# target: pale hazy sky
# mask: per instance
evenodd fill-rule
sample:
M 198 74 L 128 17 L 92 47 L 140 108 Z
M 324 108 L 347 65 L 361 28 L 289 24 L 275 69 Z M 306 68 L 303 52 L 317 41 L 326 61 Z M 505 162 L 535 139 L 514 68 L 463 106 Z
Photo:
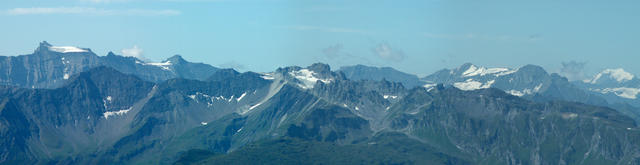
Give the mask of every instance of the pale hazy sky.
M 425 75 L 443 68 L 453 68 L 467 62 L 490 67 L 497 66 L 516 67 L 528 64 L 540 65 L 552 72 L 561 71 L 562 62 L 574 61 L 585 62 L 586 72 L 591 73 L 604 68 L 623 68 L 634 74 L 640 73 L 640 28 L 640 1 L 555 1 L 539 0 L 526 2 L 505 0 L 472 1 L 452 0 L 390 1 L 360 0 L 108 0 L 2 0 L 0 4 L 0 55 L 15 55 L 31 53 L 40 41 L 45 40 L 54 45 L 88 47 L 99 55 L 104 55 L 109 51 L 143 56 L 149 59 L 158 61 L 178 53 L 188 60 L 226 67 L 235 67 L 245 71 L 271 71 L 278 67 L 292 65 L 305 66 L 315 62 L 329 63 L 335 68 L 345 65 L 361 64 L 377 66 L 390 66 L 409 73 Z

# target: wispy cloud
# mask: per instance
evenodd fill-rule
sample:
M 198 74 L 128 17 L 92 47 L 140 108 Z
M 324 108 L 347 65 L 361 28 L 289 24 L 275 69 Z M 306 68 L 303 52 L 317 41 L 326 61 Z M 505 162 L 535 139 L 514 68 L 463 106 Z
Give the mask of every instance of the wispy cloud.
M 537 41 L 542 39 L 542 35 L 537 34 L 533 34 L 528 36 L 523 36 L 501 35 L 479 34 L 475 33 L 459 34 L 449 34 L 427 33 L 422 33 L 421 35 L 428 38 L 440 39 L 455 40 L 481 40 L 504 41 Z
M 562 62 L 562 68 L 561 68 L 559 73 L 564 76 L 570 81 L 578 80 L 582 80 L 587 78 L 584 72 L 585 68 L 586 62 L 567 61 L 569 62 Z
M 293 30 L 308 31 L 319 31 L 323 32 L 340 33 L 354 33 L 365 34 L 369 32 L 363 30 L 357 29 L 346 28 L 334 27 L 313 26 L 305 25 L 294 25 L 292 26 L 283 26 L 279 28 L 281 28 Z
M 324 61 L 328 63 L 335 64 L 338 66 L 343 66 L 357 64 L 362 64 L 376 66 L 382 65 L 375 62 L 364 56 L 358 56 L 348 52 L 344 45 L 340 43 L 336 43 L 338 44 L 331 45 L 327 47 L 320 49 L 320 51 L 324 56 L 320 56 L 314 57 L 316 61 Z
M 143 49 L 140 48 L 136 45 L 135 45 L 131 48 L 126 48 L 121 50 L 121 53 L 125 56 L 135 57 L 143 61 L 150 61 L 149 59 L 145 57 L 143 53 Z
M 382 59 L 385 60 L 393 62 L 400 62 L 404 60 L 405 59 L 405 55 L 403 51 L 401 50 L 392 48 L 388 43 L 384 42 L 383 42 L 372 48 L 373 53 Z
M 35 7 L 31 8 L 15 8 L 7 10 L 6 12 L 11 15 L 45 15 L 60 14 L 83 15 L 98 15 L 102 16 L 115 15 L 127 15 L 150 16 L 167 16 L 180 15 L 181 12 L 177 10 L 172 10 L 168 9 L 164 10 L 138 9 L 124 9 L 120 10 L 114 9 L 106 9 L 87 7 Z
M 337 45 L 332 45 L 326 48 L 322 49 L 322 53 L 326 55 L 327 57 L 331 59 L 336 59 L 334 58 L 339 57 L 343 55 L 343 45 L 341 44 L 335 44 Z

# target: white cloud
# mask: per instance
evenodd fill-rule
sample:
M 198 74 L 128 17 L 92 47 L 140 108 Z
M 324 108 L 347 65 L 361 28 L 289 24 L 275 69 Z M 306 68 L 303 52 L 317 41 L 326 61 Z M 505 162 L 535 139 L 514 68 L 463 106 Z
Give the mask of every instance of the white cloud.
M 324 54 L 328 57 L 332 59 L 333 59 L 340 56 L 342 54 L 343 46 L 342 44 L 335 44 L 337 45 L 333 45 L 326 48 L 322 49 L 323 54 Z
M 389 44 L 385 43 L 381 43 L 372 49 L 372 50 L 377 56 L 385 60 L 391 61 L 394 62 L 399 62 L 403 60 L 404 60 L 405 56 L 403 51 L 397 49 L 393 49 Z
M 122 52 L 123 56 L 126 56 L 135 57 L 143 61 L 148 61 L 150 60 L 145 57 L 144 57 L 143 53 L 143 49 L 140 48 L 136 45 L 135 45 L 131 48 L 126 48 L 121 50 L 121 54 Z
M 334 66 L 342 66 L 353 65 L 354 63 L 375 66 L 380 66 L 384 64 L 379 64 L 375 62 L 364 56 L 353 55 L 347 50 L 343 44 L 338 43 L 324 48 L 319 50 L 323 55 L 321 56 L 314 56 L 314 61 L 319 61 L 328 63 Z
M 122 10 L 108 9 L 104 9 L 88 7 L 35 7 L 31 8 L 15 8 L 7 10 L 7 13 L 11 15 L 39 15 L 62 14 L 71 14 L 94 15 L 129 15 L 152 16 L 163 16 L 180 15 L 182 12 L 175 10 L 161 10 L 139 9 L 126 9 Z

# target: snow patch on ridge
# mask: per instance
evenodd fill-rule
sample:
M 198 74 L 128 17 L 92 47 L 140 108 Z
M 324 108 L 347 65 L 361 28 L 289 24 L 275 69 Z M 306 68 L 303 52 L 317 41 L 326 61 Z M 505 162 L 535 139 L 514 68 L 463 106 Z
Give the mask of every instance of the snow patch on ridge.
M 476 67 L 475 65 L 471 65 L 467 70 L 462 73 L 462 77 L 481 76 L 492 74 L 494 74 L 496 77 L 505 75 L 510 74 L 515 72 L 515 70 L 512 70 L 508 68 L 494 68 Z
M 188 95 L 189 99 L 190 97 L 191 99 L 196 101 L 197 103 L 196 96 L 197 95 Z
M 622 87 L 618 88 L 613 88 L 595 89 L 589 89 L 593 91 L 603 93 L 601 94 L 613 93 L 618 96 L 621 97 L 629 99 L 636 99 L 638 94 L 640 93 L 640 89 L 638 88 L 633 88 Z
M 260 77 L 266 80 L 274 80 L 275 78 L 273 74 L 274 73 L 263 73 L 261 77 L 260 75 Z
M 61 60 L 62 64 L 68 64 L 71 62 L 69 60 L 65 60 L 65 57 L 61 57 Z
M 107 119 L 111 116 L 119 115 L 118 116 L 124 115 L 132 109 L 132 107 L 130 107 L 127 109 L 116 111 L 112 111 L 104 112 L 103 115 L 105 119 Z
M 289 74 L 298 80 L 302 82 L 302 84 L 298 84 L 298 86 L 304 89 L 308 89 L 313 88 L 317 81 L 320 81 L 326 84 L 330 83 L 333 80 L 331 79 L 322 79 L 315 76 L 317 74 L 316 73 L 308 69 L 299 69 L 301 70 L 293 71 L 289 72 Z
M 150 65 L 159 67 L 163 69 L 164 70 L 170 70 L 169 66 L 173 65 L 172 64 L 171 61 L 164 61 L 166 62 L 156 63 L 141 63 L 144 65 Z
M 237 101 L 238 102 L 242 100 L 244 96 L 245 97 L 246 96 L 246 92 L 242 93 L 244 94 L 240 94 L 242 95 L 236 99 Z
M 386 99 L 395 99 L 399 96 L 391 95 L 383 95 L 383 98 Z
M 85 52 L 89 52 L 87 51 L 89 50 L 76 47 L 70 46 L 53 46 L 49 47 L 49 50 L 61 53 L 72 53 Z
M 246 96 L 246 92 L 245 92 L 238 98 L 234 98 L 235 96 L 233 95 L 229 98 L 224 97 L 226 96 L 211 96 L 207 94 L 199 92 L 195 92 L 197 93 L 191 95 L 187 95 L 187 97 L 197 102 L 199 102 L 199 100 L 203 100 L 207 101 L 208 106 L 212 106 L 214 101 L 222 100 L 223 101 L 230 102 L 234 100 L 237 102 L 239 102 L 242 98 Z
M 249 108 L 249 110 L 251 110 L 256 108 L 262 104 L 260 103 L 258 103 L 254 105 Z
M 526 95 L 528 95 L 539 92 L 543 84 L 542 83 L 540 84 L 533 88 L 535 89 L 526 88 L 522 90 L 518 91 L 519 90 L 511 90 L 505 91 L 505 92 L 515 96 L 519 96 L 520 97 Z
M 453 86 L 461 90 L 474 90 L 481 89 L 490 88 L 495 81 L 496 80 L 492 80 L 485 83 L 484 84 L 478 81 L 476 81 L 472 79 L 468 79 L 464 82 L 457 82 L 453 84 Z
M 436 85 L 437 87 L 437 84 L 426 84 L 422 86 L 428 91 L 426 92 L 429 92 L 435 88 Z

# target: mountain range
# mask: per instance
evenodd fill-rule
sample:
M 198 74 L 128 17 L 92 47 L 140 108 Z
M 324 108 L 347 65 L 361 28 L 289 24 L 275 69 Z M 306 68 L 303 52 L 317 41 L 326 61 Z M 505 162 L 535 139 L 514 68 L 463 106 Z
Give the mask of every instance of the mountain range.
M 215 72 L 218 68 L 206 64 L 198 63 L 192 63 L 185 60 L 180 56 L 176 55 L 158 63 L 149 63 L 133 57 L 127 57 L 116 55 L 111 51 L 105 56 L 98 56 L 89 49 L 70 46 L 53 46 L 44 40 L 39 45 L 37 49 L 31 54 L 15 56 L 0 56 L 0 67 L 3 71 L 0 75 L 0 84 L 29 88 L 54 88 L 61 87 L 70 76 L 100 66 L 107 66 L 115 69 L 122 73 L 133 74 L 147 81 L 155 82 L 159 82 L 173 78 L 178 78 L 197 79 L 202 80 L 207 78 L 211 73 Z
M 53 46 L 43 41 L 33 54 L 0 58 L 0 83 L 0 157 L 1 164 L 308 164 L 640 164 L 640 131 L 636 123 L 640 118 L 637 99 L 638 79 L 621 69 L 605 70 L 590 80 L 570 81 L 560 75 L 546 72 L 541 66 L 529 65 L 518 68 L 487 68 L 468 63 L 453 69 L 444 69 L 422 78 L 390 68 L 382 68 L 360 65 L 343 67 L 334 71 L 327 64 L 317 63 L 306 67 L 288 66 L 267 73 L 247 72 L 241 73 L 231 69 L 221 69 L 205 64 L 187 62 L 178 55 L 158 63 L 145 62 L 136 58 L 116 55 L 96 56 L 90 49 Z

